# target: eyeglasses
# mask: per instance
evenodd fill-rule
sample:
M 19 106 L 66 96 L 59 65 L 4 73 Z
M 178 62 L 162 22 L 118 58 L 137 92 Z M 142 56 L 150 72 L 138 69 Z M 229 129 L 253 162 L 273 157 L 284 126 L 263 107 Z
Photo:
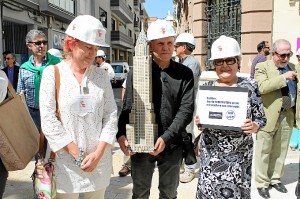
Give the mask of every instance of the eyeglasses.
M 181 46 L 182 45 L 174 45 L 174 47 L 175 49 Z
M 293 53 L 291 50 L 290 53 L 284 54 L 280 54 L 275 51 L 275 54 L 281 58 L 281 59 L 285 59 L 287 57 L 288 58 L 292 57 Z
M 29 42 L 27 43 L 31 43 L 37 45 L 35 46 L 40 46 L 41 44 L 46 45 L 48 44 L 48 41 L 45 40 L 43 41 Z
M 263 47 L 266 48 L 270 50 L 270 47 L 265 47 L 267 46 Z
M 224 63 L 225 61 L 226 65 L 232 65 L 236 63 L 237 63 L 237 59 L 234 57 L 230 58 L 224 59 L 219 59 L 213 60 L 213 65 L 218 66 L 222 66 Z

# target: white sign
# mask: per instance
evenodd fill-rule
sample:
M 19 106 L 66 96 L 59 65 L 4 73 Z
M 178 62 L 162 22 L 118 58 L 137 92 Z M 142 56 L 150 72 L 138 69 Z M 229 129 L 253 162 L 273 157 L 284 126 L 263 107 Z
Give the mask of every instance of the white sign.
M 197 104 L 198 108 L 198 114 L 200 122 L 200 126 L 204 128 L 210 128 L 241 131 L 241 127 L 244 122 L 246 118 L 247 112 L 248 90 L 247 88 L 235 87 L 229 87 L 207 86 L 199 86 L 199 92 Z
M 53 48 L 60 49 L 60 50 L 63 49 L 63 42 L 65 35 L 65 33 L 54 30 L 52 31 L 53 39 L 53 45 L 52 43 Z

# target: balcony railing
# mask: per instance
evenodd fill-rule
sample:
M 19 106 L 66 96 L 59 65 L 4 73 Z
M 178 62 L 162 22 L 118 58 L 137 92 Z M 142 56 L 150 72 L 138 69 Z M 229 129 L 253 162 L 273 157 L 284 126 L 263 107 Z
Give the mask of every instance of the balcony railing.
M 135 31 L 139 31 L 140 29 L 140 23 L 138 21 L 134 21 L 134 29 Z
M 144 10 L 140 10 L 140 19 L 143 20 L 144 20 Z
M 135 11 L 139 11 L 140 7 L 140 0 L 134 0 L 134 7 Z
M 73 0 L 48 0 L 49 4 L 52 4 L 52 6 L 57 8 L 60 9 L 64 10 L 74 15 L 75 15 L 75 1 Z
M 46 13 L 50 15 L 53 15 L 58 19 L 69 22 L 74 19 L 76 12 L 76 1 L 74 0 L 42 0 L 44 1 L 39 1 L 39 10 Z
M 119 46 L 123 48 L 132 49 L 135 47 L 133 45 L 134 41 L 133 43 L 133 38 L 130 37 L 123 33 L 119 31 L 111 31 L 111 41 L 112 45 L 116 45 Z
M 125 0 L 111 0 L 110 3 L 111 7 L 111 11 L 114 13 L 122 20 L 126 23 L 132 23 L 133 21 L 133 12 L 132 12 L 124 1 Z

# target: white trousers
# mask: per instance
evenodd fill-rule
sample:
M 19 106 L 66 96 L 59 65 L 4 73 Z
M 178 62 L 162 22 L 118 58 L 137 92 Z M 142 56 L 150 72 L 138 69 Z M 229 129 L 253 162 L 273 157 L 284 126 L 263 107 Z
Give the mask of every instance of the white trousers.
M 90 192 L 82 193 L 84 199 L 104 199 L 105 191 L 107 189 L 101 189 L 103 190 L 99 190 L 92 192 Z M 79 199 L 79 193 L 56 193 L 57 197 L 55 198 L 60 199 Z

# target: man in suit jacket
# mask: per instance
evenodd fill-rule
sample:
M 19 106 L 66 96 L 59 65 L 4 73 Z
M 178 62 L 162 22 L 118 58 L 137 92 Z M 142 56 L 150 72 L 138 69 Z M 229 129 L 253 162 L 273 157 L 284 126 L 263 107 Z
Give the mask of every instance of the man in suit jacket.
M 281 192 L 285 193 L 288 191 L 281 182 L 281 178 L 283 174 L 284 164 L 288 148 L 289 141 L 292 129 L 295 119 L 295 107 L 297 91 L 297 74 L 295 71 L 295 65 L 290 63 L 289 60 L 292 55 L 290 43 L 286 40 L 280 39 L 275 41 L 272 47 L 272 59 L 258 64 L 256 65 L 254 78 L 258 81 L 259 90 L 261 93 L 265 112 L 267 119 L 267 125 L 257 133 L 255 151 L 255 179 L 257 188 L 260 195 L 264 198 L 270 198 L 269 191 L 269 187 L 272 187 Z
M 19 67 L 15 65 L 16 61 L 16 56 L 12 53 L 8 53 L 5 58 L 7 68 L 6 66 L 3 70 L 6 74 L 8 78 L 13 86 L 14 89 L 17 90 L 18 81 Z

